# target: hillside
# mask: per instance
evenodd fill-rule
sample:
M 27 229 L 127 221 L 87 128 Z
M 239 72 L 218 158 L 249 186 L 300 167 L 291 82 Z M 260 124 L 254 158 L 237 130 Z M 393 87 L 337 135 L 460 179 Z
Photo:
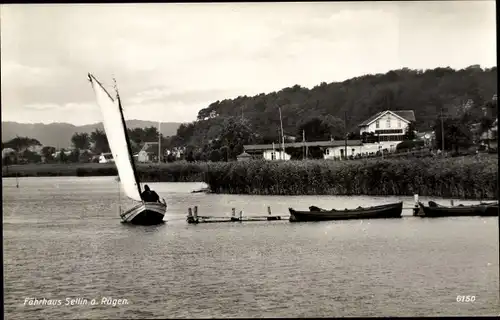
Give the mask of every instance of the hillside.
M 187 126 L 181 126 L 176 139 L 186 145 L 199 146 L 208 140 L 215 138 L 224 119 L 232 117 L 246 120 L 252 131 L 262 137 L 269 137 L 278 142 L 280 122 L 278 106 L 281 107 L 285 135 L 298 136 L 297 128 L 304 119 L 314 116 L 332 116 L 343 121 L 346 116 L 348 131 L 356 132 L 358 124 L 379 111 L 388 110 L 414 110 L 417 130 L 430 130 L 442 107 L 446 115 L 451 116 L 470 99 L 480 106 L 497 92 L 497 68 L 483 69 L 476 65 L 460 70 L 450 68 L 438 68 L 427 70 L 412 70 L 407 68 L 390 71 L 385 74 L 366 75 L 340 82 L 328 83 L 324 82 L 310 89 L 298 85 L 267 94 L 263 93 L 252 97 L 244 96 L 214 102 L 199 112 L 197 121 Z
M 2 122 L 2 143 L 18 136 L 34 138 L 38 140 L 44 145 L 62 148 L 71 147 L 71 138 L 74 133 L 78 132 L 80 133 L 85 132 L 89 133 L 93 131 L 97 128 L 103 130 L 103 124 L 99 123 L 81 126 L 77 126 L 66 123 L 59 123 L 43 124 L 41 123 L 31 124 L 12 122 Z M 150 127 L 152 126 L 157 127 L 158 123 L 153 121 L 133 120 L 127 120 L 127 127 L 131 129 L 138 128 Z M 161 131 L 164 136 L 170 136 L 175 134 L 180 124 L 168 122 L 166 123 L 161 123 Z

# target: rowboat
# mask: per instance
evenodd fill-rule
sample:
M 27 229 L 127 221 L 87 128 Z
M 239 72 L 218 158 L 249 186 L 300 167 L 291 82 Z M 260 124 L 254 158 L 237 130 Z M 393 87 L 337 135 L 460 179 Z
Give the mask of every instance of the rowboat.
M 487 206 L 486 207 L 486 209 L 482 216 L 499 216 L 499 209 L 498 202 L 494 203 L 484 203 L 483 205 Z
M 421 209 L 416 215 L 422 217 L 445 217 L 468 216 L 498 216 L 498 203 L 483 203 L 472 205 L 465 205 L 461 204 L 456 206 L 445 206 L 437 204 L 433 201 L 429 201 L 428 206 L 425 206 L 423 203 L 419 202 L 419 205 Z
M 89 73 L 88 78 L 91 84 L 103 116 L 103 123 L 110 149 L 118 171 L 118 180 L 122 187 L 127 197 L 135 202 L 135 206 L 122 213 L 120 205 L 120 216 L 123 222 L 140 225 L 153 225 L 162 223 L 167 207 L 165 200 L 162 202 L 144 202 L 141 196 L 141 187 L 134 161 L 131 147 L 119 94 L 116 88 L 116 97 L 114 100 L 111 96 L 97 79 Z
M 402 213 L 403 202 L 398 202 L 389 204 L 382 205 L 363 208 L 362 206 L 355 209 L 335 210 L 337 209 L 326 210 L 313 206 L 309 207 L 309 211 L 300 211 L 289 208 L 290 215 L 289 222 L 314 221 L 345 220 L 352 219 L 374 219 L 379 218 L 383 219 L 392 218 L 400 218 Z

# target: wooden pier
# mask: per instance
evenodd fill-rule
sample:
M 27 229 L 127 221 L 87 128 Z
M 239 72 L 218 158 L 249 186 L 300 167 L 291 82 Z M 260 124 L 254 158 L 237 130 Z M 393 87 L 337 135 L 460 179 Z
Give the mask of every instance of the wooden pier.
M 198 215 L 198 207 L 194 206 L 193 208 L 189 207 L 186 221 L 190 224 L 207 223 L 214 223 L 237 222 L 247 222 L 270 221 L 275 221 L 288 220 L 291 215 L 272 215 L 270 206 L 267 207 L 268 215 L 264 215 L 260 216 L 259 215 L 245 216 L 243 215 L 243 211 L 239 211 L 239 215 L 236 217 L 236 209 L 232 207 L 232 212 L 230 217 L 210 216 L 204 216 Z M 415 217 L 419 210 L 418 204 L 413 207 L 405 207 L 402 209 L 408 210 L 412 210 Z M 415 195 L 415 199 L 418 203 L 418 195 Z
M 232 212 L 231 217 L 200 216 L 198 214 L 198 207 L 194 205 L 194 208 L 189 207 L 188 211 L 187 222 L 191 224 L 206 223 L 214 223 L 235 222 L 239 222 L 276 221 L 284 220 L 289 218 L 289 216 L 275 216 L 271 214 L 271 209 L 268 205 L 268 216 L 243 216 L 243 211 L 240 211 L 238 217 L 236 217 L 236 209 L 232 207 Z

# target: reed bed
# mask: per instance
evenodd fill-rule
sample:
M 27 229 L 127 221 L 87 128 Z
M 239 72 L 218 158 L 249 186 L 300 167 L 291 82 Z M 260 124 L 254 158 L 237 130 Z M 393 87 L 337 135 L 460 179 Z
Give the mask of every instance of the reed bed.
M 409 196 L 416 193 L 422 196 L 447 197 L 466 199 L 498 199 L 498 157 L 463 157 L 440 159 L 433 158 L 417 159 L 402 159 L 343 161 L 328 161 L 320 160 L 275 162 L 253 161 L 210 164 L 205 179 L 212 192 L 221 193 L 265 195 L 394 195 Z

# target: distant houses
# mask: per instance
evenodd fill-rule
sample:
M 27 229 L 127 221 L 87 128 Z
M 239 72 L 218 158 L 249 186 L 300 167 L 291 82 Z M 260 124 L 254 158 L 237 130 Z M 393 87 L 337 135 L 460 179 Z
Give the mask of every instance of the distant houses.
M 158 142 L 145 142 L 141 150 L 138 152 L 137 157 L 137 161 L 140 162 L 147 162 L 158 161 L 158 156 L 159 152 L 158 147 Z
M 343 158 L 345 153 L 349 157 L 363 152 L 363 145 L 361 140 L 347 140 L 347 154 L 346 151 L 346 142 L 343 140 L 334 140 L 330 141 L 302 142 L 285 143 L 285 150 L 288 148 L 303 148 L 304 150 L 314 147 L 321 147 L 324 151 L 324 159 Z M 266 160 L 290 160 L 292 156 L 287 153 L 282 151 L 282 146 L 278 144 L 266 144 L 264 145 L 245 145 L 244 148 L 245 152 L 255 158 L 262 158 Z
M 323 159 L 343 159 L 347 157 L 356 157 L 372 155 L 382 151 L 389 152 L 395 151 L 398 143 L 402 142 L 407 131 L 411 123 L 415 122 L 414 110 L 403 110 L 395 111 L 387 110 L 376 114 L 359 124 L 360 136 L 371 136 L 373 140 L 364 142 L 361 140 L 340 140 L 285 143 L 285 150 L 288 148 L 304 148 L 319 147 L 323 152 Z M 262 158 L 266 160 L 290 160 L 291 156 L 282 150 L 281 144 L 266 144 L 264 145 L 244 145 L 244 152 L 249 154 L 256 158 Z M 426 133 L 425 139 L 431 141 L 432 137 L 432 133 Z

